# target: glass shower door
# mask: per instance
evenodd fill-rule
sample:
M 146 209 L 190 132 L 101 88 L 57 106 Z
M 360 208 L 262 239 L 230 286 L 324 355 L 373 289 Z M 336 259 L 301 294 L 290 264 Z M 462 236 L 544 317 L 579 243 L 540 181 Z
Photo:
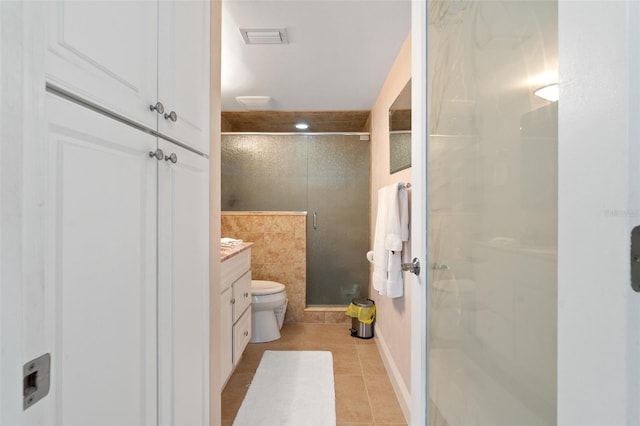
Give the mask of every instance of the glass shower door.
M 317 306 L 346 305 L 355 297 L 368 297 L 369 264 L 365 256 L 369 246 L 369 175 L 370 145 L 368 137 L 363 141 L 359 135 L 307 135 L 308 151 L 307 212 L 307 291 L 306 301 L 308 306 Z
M 431 425 L 556 425 L 557 280 L 557 102 L 533 95 L 537 88 L 557 82 L 557 1 L 474 1 L 442 0 L 430 2 L 428 34 L 429 127 L 428 150 L 429 326 L 429 420 Z

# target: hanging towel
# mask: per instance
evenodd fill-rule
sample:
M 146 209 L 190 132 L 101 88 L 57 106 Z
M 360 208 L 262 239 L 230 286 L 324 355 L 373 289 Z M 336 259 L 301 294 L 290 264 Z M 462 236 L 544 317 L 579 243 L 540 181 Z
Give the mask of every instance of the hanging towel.
M 375 231 L 374 232 L 373 265 L 372 284 L 374 289 L 382 295 L 386 295 L 386 288 L 388 273 L 388 252 L 385 248 L 385 244 L 388 208 L 387 207 L 387 193 L 388 187 L 383 187 L 378 190 L 378 204 Z
M 373 288 L 382 295 L 394 298 L 403 296 L 403 276 L 401 268 L 403 247 L 409 236 L 408 202 L 405 183 L 399 182 L 382 188 L 378 192 L 378 208 L 374 240 L 373 260 L 374 265 L 373 278 Z

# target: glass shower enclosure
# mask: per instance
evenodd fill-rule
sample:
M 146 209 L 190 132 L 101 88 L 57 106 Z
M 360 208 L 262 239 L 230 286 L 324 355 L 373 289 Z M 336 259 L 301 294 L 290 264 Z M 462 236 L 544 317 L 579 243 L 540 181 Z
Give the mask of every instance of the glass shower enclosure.
M 369 191 L 370 147 L 368 135 L 360 134 L 224 134 L 222 138 L 222 211 L 307 211 L 307 271 L 306 306 L 345 306 L 353 297 L 368 297 L 369 267 L 365 255 L 369 248 Z
M 558 296 L 557 265 L 558 98 L 542 97 L 538 90 L 558 82 L 558 3 L 554 1 L 475 1 L 440 0 L 431 2 L 428 11 L 428 98 L 429 132 L 427 147 L 428 169 L 428 193 L 429 289 L 428 312 L 429 424 L 437 426 L 460 425 L 557 425 L 557 318 Z

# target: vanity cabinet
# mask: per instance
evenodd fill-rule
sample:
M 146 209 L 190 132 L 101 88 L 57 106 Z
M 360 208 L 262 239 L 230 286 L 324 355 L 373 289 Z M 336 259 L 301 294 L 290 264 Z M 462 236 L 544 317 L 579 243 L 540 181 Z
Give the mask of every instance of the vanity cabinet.
M 223 387 L 239 360 L 251 337 L 251 276 L 250 265 L 251 253 L 249 247 L 222 262 L 221 273 L 221 328 L 220 332 L 221 340 L 221 369 L 222 385 Z
M 46 60 L 48 86 L 95 105 L 205 154 L 209 154 L 209 60 L 210 56 L 209 1 L 143 1 L 91 2 L 59 0 L 47 3 L 48 44 Z

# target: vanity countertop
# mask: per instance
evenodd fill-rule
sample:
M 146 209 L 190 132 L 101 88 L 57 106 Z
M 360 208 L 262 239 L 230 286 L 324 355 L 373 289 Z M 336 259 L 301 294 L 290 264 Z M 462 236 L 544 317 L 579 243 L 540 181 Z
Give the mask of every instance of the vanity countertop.
M 251 247 L 255 243 L 249 242 L 244 242 L 229 246 L 221 246 L 221 261 L 224 261 L 245 250 Z

